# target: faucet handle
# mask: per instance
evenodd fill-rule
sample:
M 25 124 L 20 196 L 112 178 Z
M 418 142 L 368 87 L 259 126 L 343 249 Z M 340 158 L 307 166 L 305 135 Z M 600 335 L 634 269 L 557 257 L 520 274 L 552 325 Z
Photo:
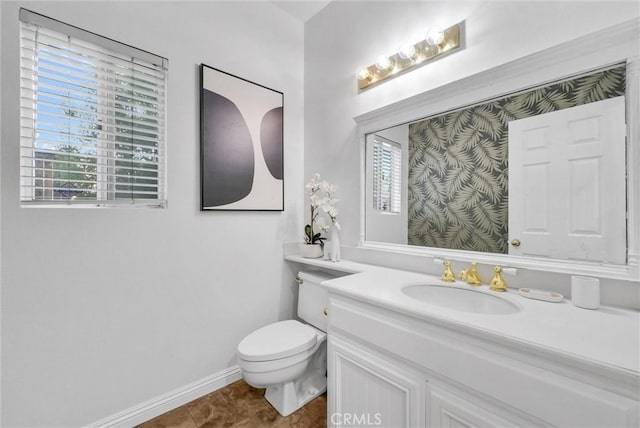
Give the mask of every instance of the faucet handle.
M 451 262 L 446 260 L 443 262 L 444 268 L 441 278 L 443 282 L 455 282 L 455 274 L 452 269 L 451 266 Z
M 502 273 L 506 274 L 507 275 L 516 276 L 518 272 L 518 269 L 514 267 L 502 267 Z
M 490 290 L 499 292 L 503 292 L 507 290 L 507 286 L 506 282 L 502 276 L 503 268 L 499 266 L 494 266 L 494 275 L 489 284 L 490 286 Z
M 482 284 L 482 279 L 477 269 L 477 263 L 473 261 L 470 265 L 470 268 L 463 270 L 460 274 L 460 278 L 466 281 L 470 285 L 477 286 Z

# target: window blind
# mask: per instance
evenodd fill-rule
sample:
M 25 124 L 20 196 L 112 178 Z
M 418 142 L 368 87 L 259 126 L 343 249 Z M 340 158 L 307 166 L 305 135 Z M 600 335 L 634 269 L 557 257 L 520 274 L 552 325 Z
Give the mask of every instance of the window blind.
M 394 213 L 400 213 L 401 207 L 401 148 L 399 144 L 376 135 L 373 145 L 373 208 L 379 211 Z
M 98 206 L 130 204 L 162 207 L 166 205 L 166 176 L 165 107 L 167 60 L 157 56 L 23 9 L 20 13 L 21 53 L 21 200 L 23 204 L 91 204 Z

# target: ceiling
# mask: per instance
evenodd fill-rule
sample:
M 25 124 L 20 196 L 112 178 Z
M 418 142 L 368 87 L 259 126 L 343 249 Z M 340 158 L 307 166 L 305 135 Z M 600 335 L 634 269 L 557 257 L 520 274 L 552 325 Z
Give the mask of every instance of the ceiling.
M 282 1 L 271 0 L 273 4 L 274 4 L 301 22 L 304 23 L 329 4 L 332 0 L 280 0 Z

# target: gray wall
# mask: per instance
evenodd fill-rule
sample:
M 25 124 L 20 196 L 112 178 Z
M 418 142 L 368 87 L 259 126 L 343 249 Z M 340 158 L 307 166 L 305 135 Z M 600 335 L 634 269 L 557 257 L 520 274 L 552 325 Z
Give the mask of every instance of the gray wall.
M 294 316 L 295 281 L 282 259 L 282 241 L 298 240 L 302 232 L 303 88 L 303 26 L 269 2 L 236 3 L 226 2 L 2 2 L 2 124 L 1 169 L 2 190 L 1 231 L 2 259 L 2 426 L 80 426 L 94 422 L 236 365 L 236 346 L 247 333 L 268 323 Z M 26 8 L 169 58 L 168 103 L 168 209 L 109 209 L 23 208 L 19 207 L 19 113 L 18 6 Z M 205 63 L 285 93 L 285 212 L 199 212 L 199 74 L 198 64 Z

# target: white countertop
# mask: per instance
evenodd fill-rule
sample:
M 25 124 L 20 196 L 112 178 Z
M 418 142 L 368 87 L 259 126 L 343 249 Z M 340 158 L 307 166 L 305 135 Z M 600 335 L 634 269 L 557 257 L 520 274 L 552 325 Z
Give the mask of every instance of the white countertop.
M 504 339 L 559 353 L 592 364 L 602 365 L 636 374 L 640 373 L 640 312 L 603 306 L 596 310 L 578 308 L 566 299 L 558 303 L 553 303 L 525 298 L 512 289 L 505 293 L 490 292 L 488 286 L 472 287 L 459 280 L 452 284 L 442 282 L 440 278 L 429 275 L 347 261 L 333 262 L 290 255 L 284 258 L 289 261 L 353 274 L 325 282 L 330 291 L 417 318 L 443 321 Z M 521 312 L 504 315 L 493 315 L 465 312 L 429 304 L 412 298 L 402 293 L 401 288 L 416 283 L 427 283 L 471 289 L 507 299 L 521 308 Z

